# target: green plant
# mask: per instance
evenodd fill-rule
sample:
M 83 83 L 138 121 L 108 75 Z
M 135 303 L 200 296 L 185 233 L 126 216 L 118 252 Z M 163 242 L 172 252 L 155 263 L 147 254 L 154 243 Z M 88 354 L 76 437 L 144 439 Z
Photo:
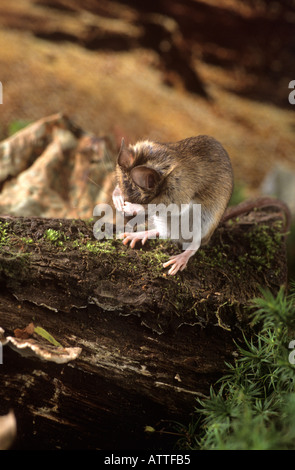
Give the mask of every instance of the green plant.
M 259 332 L 250 339 L 244 338 L 243 346 L 237 346 L 239 355 L 234 364 L 227 364 L 229 373 L 217 382 L 218 391 L 212 387 L 208 399 L 198 400 L 197 415 L 199 422 L 197 433 L 186 440 L 187 447 L 192 448 L 190 443 L 194 442 L 193 449 L 244 450 L 256 450 L 295 449 L 295 395 L 294 391 L 295 375 L 295 366 L 290 359 L 290 341 L 295 339 L 295 285 L 294 283 L 288 295 L 282 287 L 276 296 L 267 291 L 262 291 L 263 296 L 253 300 L 252 307 L 254 311 L 252 318 L 253 326 L 259 326 Z
M 229 205 L 236 205 L 242 202 L 246 197 L 246 189 L 244 185 L 240 182 L 236 182 L 234 186 L 232 195 L 230 200 Z
M 44 238 L 55 245 L 59 246 L 63 246 L 64 242 L 64 241 L 68 240 L 68 237 L 62 232 L 57 230 L 51 229 L 47 229 L 44 234 Z
M 6 246 L 9 241 L 9 237 L 7 229 L 8 225 L 8 223 L 6 222 L 0 222 L 0 246 Z
M 8 129 L 8 135 L 10 136 L 23 129 L 30 124 L 30 121 L 26 120 L 21 120 L 21 119 L 19 120 L 15 120 L 10 123 Z

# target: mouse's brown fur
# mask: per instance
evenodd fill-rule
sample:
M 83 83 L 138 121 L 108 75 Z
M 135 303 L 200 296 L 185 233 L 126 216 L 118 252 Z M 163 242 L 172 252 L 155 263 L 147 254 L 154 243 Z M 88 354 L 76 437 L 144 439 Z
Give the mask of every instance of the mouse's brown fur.
M 113 199 L 117 208 L 124 211 L 131 205 L 141 205 L 146 209 L 148 204 L 163 204 L 166 208 L 173 203 L 180 209 L 181 205 L 188 204 L 190 217 L 193 213 L 194 204 L 201 204 L 201 215 L 200 242 L 195 239 L 195 233 L 190 230 L 191 238 L 185 241 L 180 235 L 177 241 L 183 244 L 189 242 L 184 252 L 171 258 L 163 267 L 173 264 L 168 274 L 174 274 L 179 270 L 184 269 L 190 257 L 196 252 L 200 245 L 208 242 L 221 220 L 232 194 L 233 186 L 233 173 L 231 164 L 228 154 L 221 144 L 214 138 L 204 135 L 185 139 L 175 143 L 165 143 L 153 142 L 146 140 L 126 147 L 123 139 L 117 162 L 117 175 L 118 185 L 113 194 Z M 145 232 L 124 234 L 125 239 L 123 243 L 129 243 L 133 248 L 139 239 L 143 243 L 151 236 L 171 235 L 171 228 L 176 220 L 180 227 L 180 223 L 182 215 L 179 210 L 176 215 L 172 214 L 167 218 L 167 213 L 154 216 L 155 230 Z
M 142 205 L 163 203 L 167 206 L 172 203 L 179 204 L 187 204 L 191 202 L 202 205 L 202 221 L 211 227 L 204 235 L 203 243 L 207 242 L 218 225 L 231 197 L 233 186 L 233 174 L 231 164 L 227 153 L 220 143 L 211 137 L 203 135 L 182 140 L 175 143 L 162 143 L 145 141 L 126 147 L 123 142 L 118 158 L 117 172 L 118 183 L 125 200 Z

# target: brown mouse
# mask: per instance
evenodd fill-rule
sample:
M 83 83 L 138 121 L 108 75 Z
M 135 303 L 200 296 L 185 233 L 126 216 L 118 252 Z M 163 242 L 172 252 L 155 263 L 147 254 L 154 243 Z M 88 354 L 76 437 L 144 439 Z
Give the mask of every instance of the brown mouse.
M 181 235 L 177 241 L 181 243 L 188 242 L 183 252 L 170 258 L 163 266 L 166 267 L 172 265 L 168 273 L 172 275 L 185 268 L 190 257 L 194 255 L 200 246 L 206 244 L 219 224 L 225 211 L 232 194 L 233 186 L 233 173 L 231 163 L 227 152 L 219 142 L 210 136 L 202 135 L 182 140 L 174 143 L 160 143 L 147 140 L 138 142 L 134 145 L 125 146 L 123 138 L 117 161 L 117 186 L 113 193 L 113 199 L 116 209 L 133 215 L 154 205 L 164 204 L 167 208 L 171 203 L 180 210 L 175 215 L 179 221 L 184 206 L 191 216 L 196 205 L 201 205 L 201 230 L 199 241 L 182 239 Z M 133 248 L 138 240 L 144 244 L 148 238 L 154 238 L 163 234 L 163 221 L 161 215 L 153 216 L 154 228 L 150 230 L 139 232 L 123 233 L 124 244 L 129 244 Z M 174 216 L 171 212 L 166 232 L 169 238 Z

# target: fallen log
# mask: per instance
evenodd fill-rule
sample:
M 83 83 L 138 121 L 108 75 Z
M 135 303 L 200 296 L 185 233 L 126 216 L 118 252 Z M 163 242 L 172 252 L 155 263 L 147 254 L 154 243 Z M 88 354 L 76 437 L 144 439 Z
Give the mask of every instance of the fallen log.
M 236 353 L 235 343 L 249 327 L 249 305 L 253 297 L 261 295 L 260 287 L 276 291 L 287 282 L 284 224 L 284 216 L 277 207 L 271 205 L 250 212 L 220 225 L 208 246 L 202 247 L 185 270 L 174 277 L 168 276 L 162 265 L 178 248 L 169 241 L 153 240 L 141 248 L 132 250 L 115 239 L 97 241 L 93 234 L 94 221 L 59 219 L 0 217 L 0 335 L 3 346 L 3 362 L 1 366 L 0 416 L 13 410 L 17 425 L 16 449 L 75 449 L 139 449 L 150 448 L 160 444 L 146 437 L 143 427 L 173 420 L 188 423 L 197 398 L 207 395 L 210 387 L 226 370 L 225 361 L 232 362 Z M 171 439 L 160 445 L 168 447 L 174 445 Z

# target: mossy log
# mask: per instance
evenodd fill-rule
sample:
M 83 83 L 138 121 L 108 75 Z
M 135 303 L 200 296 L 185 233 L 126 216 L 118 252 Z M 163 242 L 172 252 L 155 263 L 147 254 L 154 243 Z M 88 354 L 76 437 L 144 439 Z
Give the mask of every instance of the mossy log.
M 232 362 L 236 353 L 235 343 L 249 326 L 249 305 L 253 297 L 261 295 L 260 287 L 268 288 L 275 292 L 287 282 L 287 274 L 283 215 L 273 206 L 248 213 L 219 227 L 209 245 L 200 249 L 184 271 L 171 278 L 161 264 L 179 248 L 169 241 L 153 240 L 140 249 L 130 249 L 117 240 L 97 241 L 93 235 L 93 221 L 55 219 L 0 217 L 0 326 L 3 330 L 3 362 L 1 366 L 0 415 L 14 410 L 18 429 L 14 448 L 62 448 L 139 449 L 153 446 L 153 441 L 145 436 L 144 427 L 168 420 L 189 421 L 198 397 L 207 395 L 210 387 L 226 370 L 225 361 Z M 67 348 L 73 348 L 81 353 L 60 361 L 56 359 Z M 57 345 L 41 337 L 35 327 L 40 327 L 57 340 Z M 41 353 L 44 348 L 49 350 L 49 357 Z M 34 324 L 33 330 L 24 327 Z M 36 356 L 27 356 L 28 351 Z

